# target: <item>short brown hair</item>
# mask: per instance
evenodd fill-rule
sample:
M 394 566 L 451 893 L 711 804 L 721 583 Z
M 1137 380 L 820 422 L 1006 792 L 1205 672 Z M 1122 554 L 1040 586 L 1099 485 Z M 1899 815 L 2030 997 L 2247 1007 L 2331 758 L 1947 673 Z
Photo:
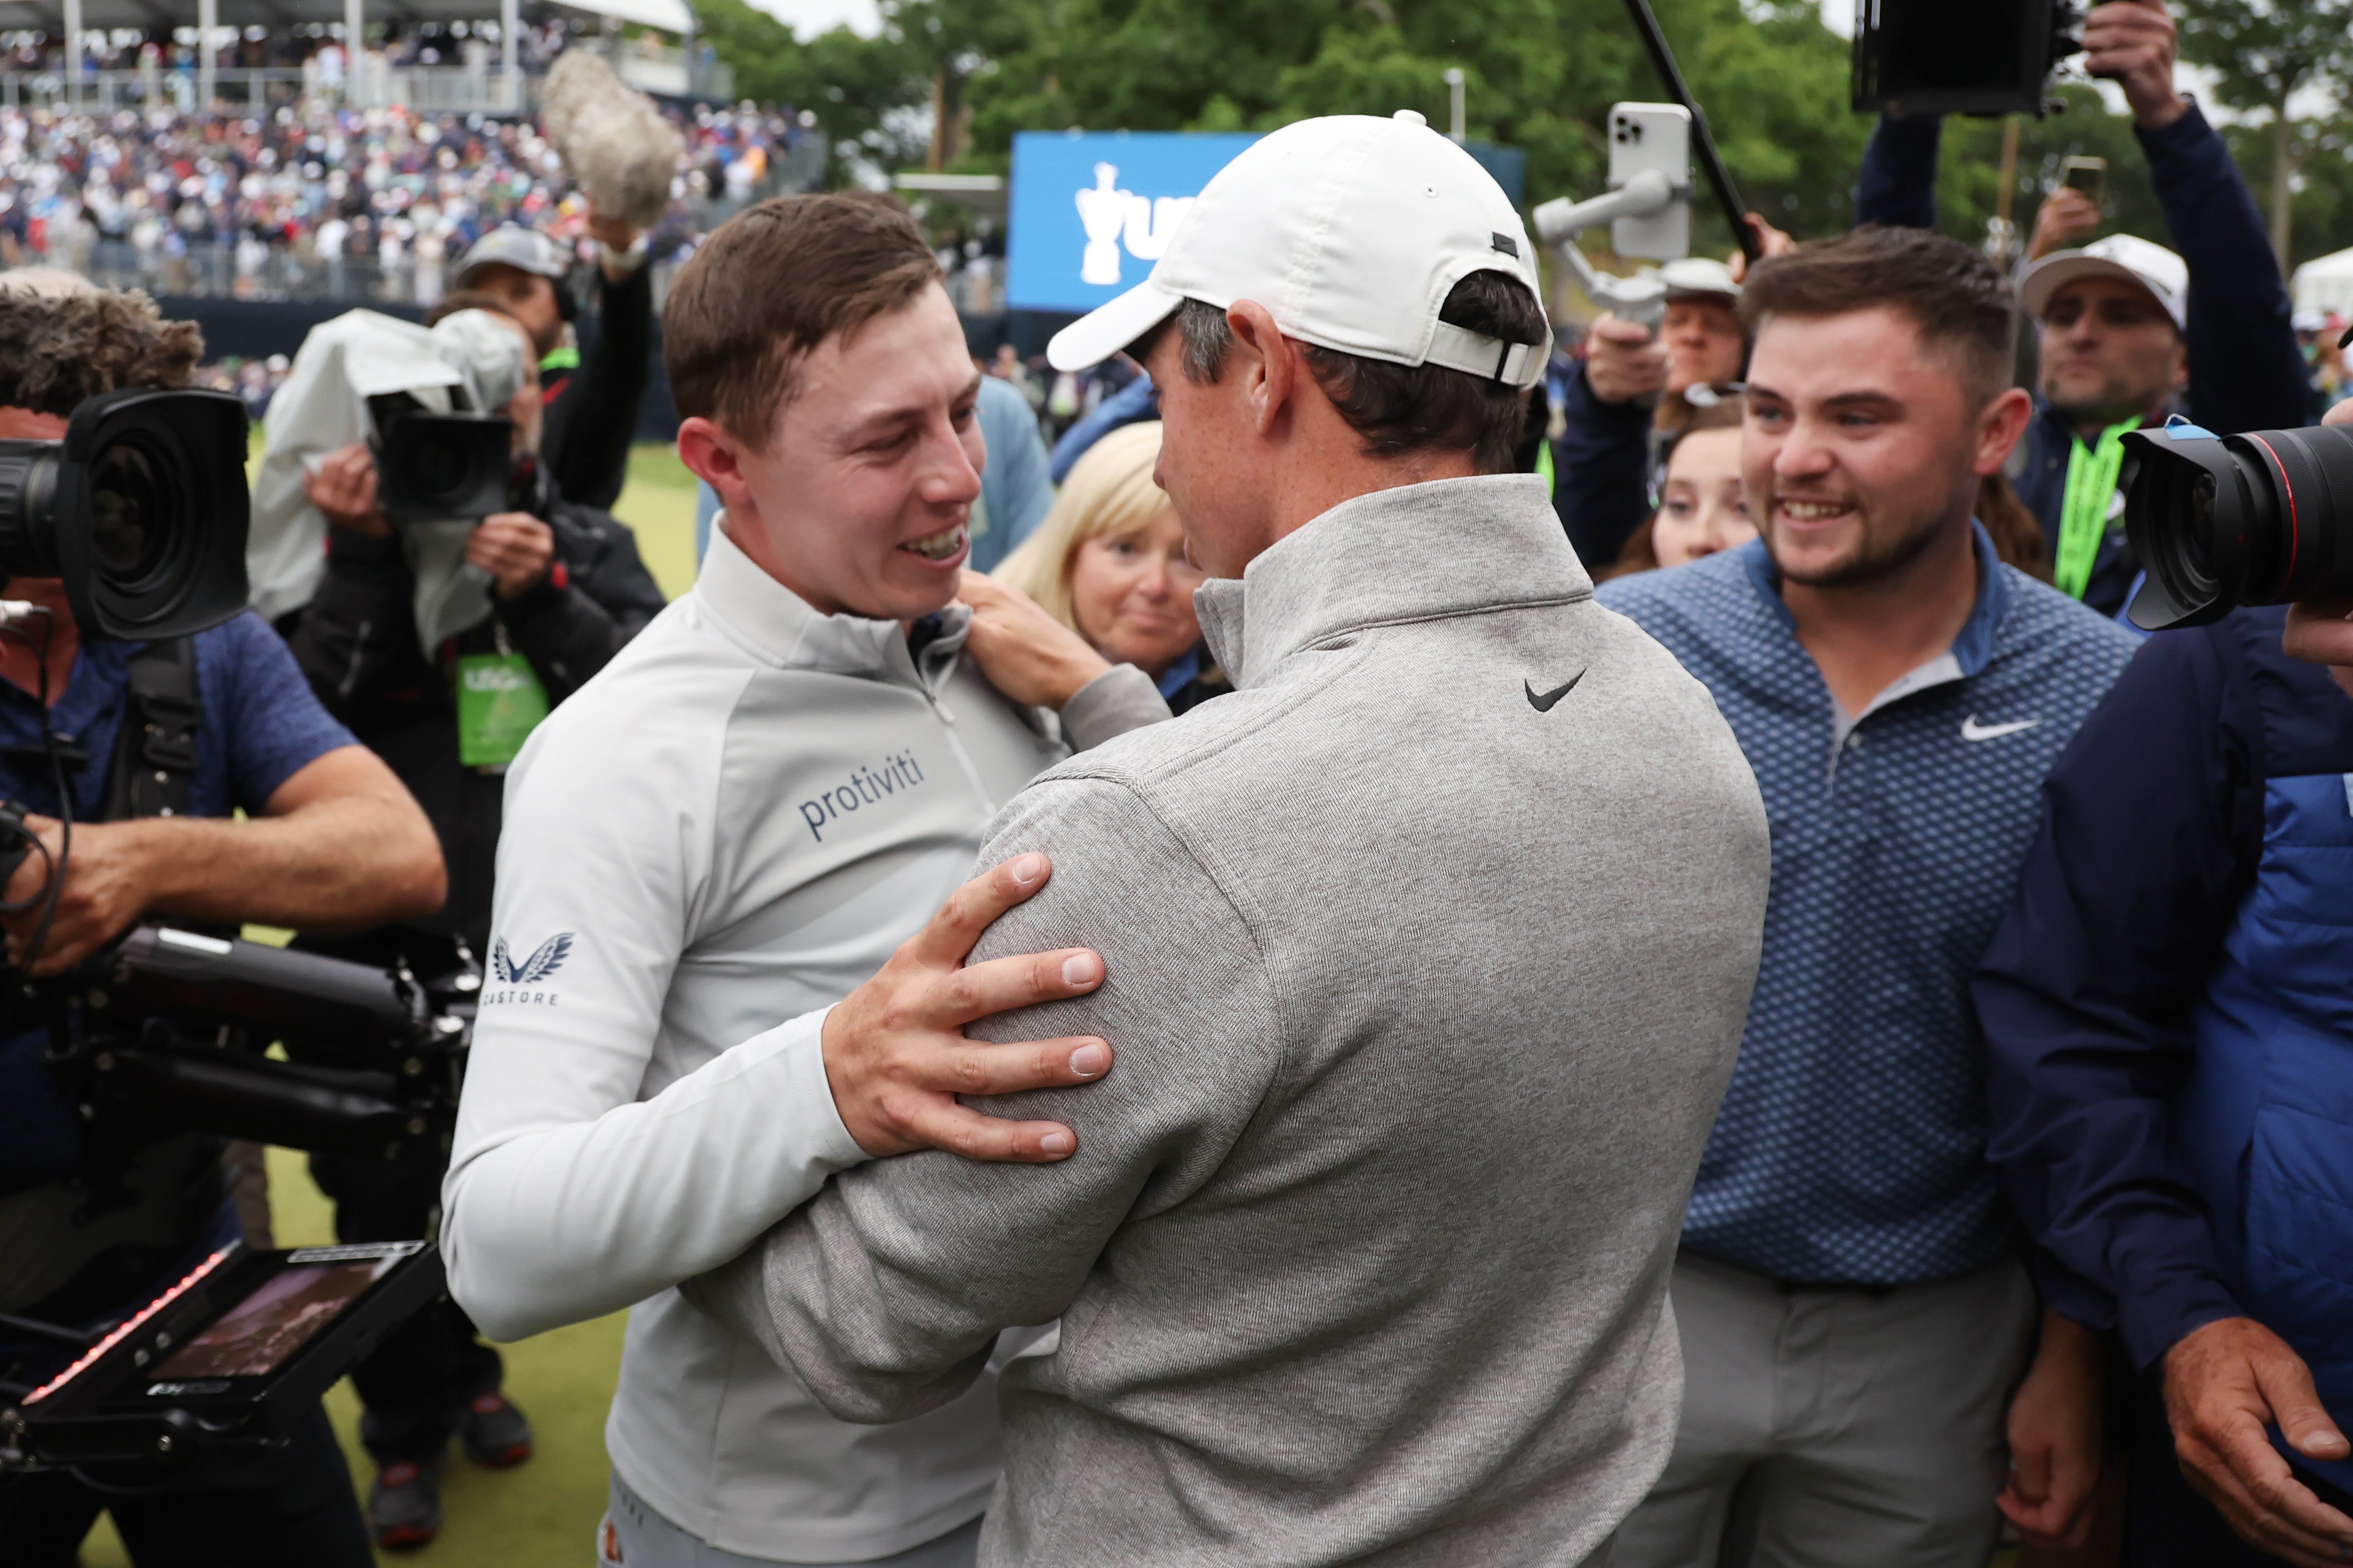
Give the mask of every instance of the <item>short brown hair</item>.
M 49 297 L 0 290 L 0 405 L 68 417 L 82 401 L 100 394 L 128 388 L 175 389 L 189 386 L 204 347 L 200 330 L 194 322 L 164 321 L 146 293 L 106 291 Z
M 1761 261 L 1748 271 L 1739 301 L 1741 319 L 1753 342 L 1764 321 L 1774 315 L 1813 320 L 1881 307 L 1894 309 L 1914 321 L 1924 347 L 1954 353 L 1989 401 L 2010 384 L 2018 314 L 2015 292 L 1999 268 L 1982 254 L 1956 239 L 1926 229 L 1867 226 L 1839 237 L 1805 243 L 1790 253 Z
M 739 438 L 765 446 L 778 413 L 793 394 L 794 369 L 801 359 L 835 333 L 853 334 L 877 317 L 904 306 L 943 275 L 936 258 L 904 203 L 880 192 L 842 192 L 772 197 L 748 207 L 712 232 L 680 270 L 670 288 L 662 318 L 664 362 L 675 406 L 682 416 L 710 418 Z
M 1510 472 L 1524 433 L 1526 394 L 1508 384 L 1438 365 L 1409 366 L 1303 343 L 1303 355 L 1318 384 L 1350 426 L 1363 438 L 1367 455 L 1393 457 L 1425 449 L 1471 450 L 1479 473 Z M 1548 326 L 1543 309 L 1522 281 L 1498 270 L 1471 272 L 1455 285 L 1440 310 L 1440 320 L 1506 342 L 1543 343 Z M 1176 314 L 1175 327 L 1183 336 L 1182 365 L 1188 378 L 1204 384 L 1217 381 L 1232 339 L 1224 310 L 1187 298 Z M 1149 353 L 1148 341 L 1132 352 Z

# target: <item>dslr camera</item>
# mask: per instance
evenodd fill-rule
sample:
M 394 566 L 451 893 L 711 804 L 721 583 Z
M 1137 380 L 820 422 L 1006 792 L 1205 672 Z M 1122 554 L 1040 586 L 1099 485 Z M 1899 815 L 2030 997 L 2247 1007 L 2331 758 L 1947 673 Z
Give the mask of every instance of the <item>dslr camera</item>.
M 378 472 L 378 502 L 392 523 L 453 519 L 482 519 L 506 510 L 513 422 L 503 414 L 430 411 L 408 393 L 389 393 L 369 397 L 369 442 Z
M 2324 426 L 2252 432 L 2221 437 L 2176 416 L 2163 428 L 2126 433 L 2126 531 L 2147 580 L 2127 610 L 2132 622 L 2147 630 L 2210 624 L 2242 605 L 2278 605 L 2353 594 L 2353 426 Z

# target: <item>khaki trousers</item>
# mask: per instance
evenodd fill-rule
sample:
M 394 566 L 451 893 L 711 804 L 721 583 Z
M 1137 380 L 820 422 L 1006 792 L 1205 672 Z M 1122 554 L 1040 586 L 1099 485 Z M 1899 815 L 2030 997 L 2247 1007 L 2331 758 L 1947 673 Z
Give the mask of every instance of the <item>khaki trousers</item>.
M 2012 1262 L 1953 1279 L 1875 1291 L 1794 1288 L 1684 1252 L 1678 1259 L 1671 1286 L 1687 1379 L 1681 1426 L 1669 1466 L 1651 1495 L 1618 1531 L 1616 1568 L 1983 1568 L 1997 1541 L 1999 1519 L 1992 1500 L 2007 1479 L 2006 1409 L 2031 1341 L 2038 1308 L 2023 1268 Z

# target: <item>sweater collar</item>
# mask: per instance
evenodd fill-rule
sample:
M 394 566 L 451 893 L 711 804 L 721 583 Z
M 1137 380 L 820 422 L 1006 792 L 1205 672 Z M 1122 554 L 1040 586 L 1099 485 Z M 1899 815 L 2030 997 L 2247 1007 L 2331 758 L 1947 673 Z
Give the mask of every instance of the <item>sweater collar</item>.
M 1982 524 L 1972 521 L 1973 547 L 1978 567 L 1976 597 L 1969 616 L 1954 639 L 1949 650 L 1963 676 L 1974 676 L 1991 659 L 1997 629 L 2010 605 L 2010 588 L 1997 551 Z M 1765 542 L 1761 537 L 1738 548 L 1740 560 L 1762 600 L 1794 638 L 1796 623 L 1779 592 L 1780 575 Z
M 1565 538 L 1541 477 L 1512 474 L 1438 480 L 1377 491 L 1342 502 L 1273 544 L 1250 563 L 1240 579 L 1211 579 L 1197 590 L 1197 605 L 1208 649 L 1238 689 L 1265 684 L 1290 656 L 1341 634 L 1379 625 L 1470 615 L 1513 605 L 1560 603 L 1590 597 L 1592 584 Z
M 937 692 L 953 667 L 967 636 L 972 613 L 966 605 L 953 603 L 936 615 L 938 628 L 914 654 L 898 622 L 842 614 L 822 615 L 750 559 L 725 532 L 723 511 L 716 518 L 693 593 L 715 623 L 747 653 L 775 667 L 898 681 Z

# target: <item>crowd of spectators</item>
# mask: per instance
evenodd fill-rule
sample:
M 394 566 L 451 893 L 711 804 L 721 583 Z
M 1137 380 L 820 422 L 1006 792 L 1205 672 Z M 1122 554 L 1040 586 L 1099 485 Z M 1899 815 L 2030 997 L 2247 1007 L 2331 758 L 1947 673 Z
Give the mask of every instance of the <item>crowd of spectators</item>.
M 77 113 L 0 108 L 0 262 L 64 265 L 114 287 L 143 287 L 153 293 L 344 299 L 430 307 L 448 287 L 448 269 L 474 239 L 501 222 L 517 221 L 584 243 L 588 205 L 534 121 L 424 113 L 399 107 L 360 110 L 306 100 L 257 116 L 157 108 Z M 670 111 L 689 149 L 674 184 L 671 211 L 649 239 L 656 263 L 681 258 L 711 226 L 785 182 L 794 152 L 814 133 L 813 114 L 750 105 Z

